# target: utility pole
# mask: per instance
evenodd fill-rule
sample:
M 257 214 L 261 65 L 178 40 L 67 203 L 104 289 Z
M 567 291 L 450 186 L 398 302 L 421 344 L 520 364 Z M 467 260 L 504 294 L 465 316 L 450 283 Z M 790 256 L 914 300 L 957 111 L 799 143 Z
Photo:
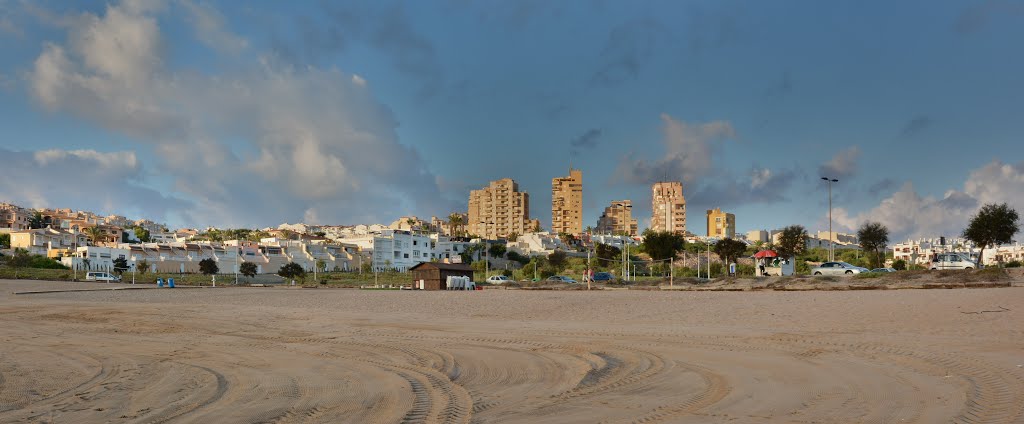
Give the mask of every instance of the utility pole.
M 235 253 L 234 275 L 235 279 L 234 283 L 237 287 L 238 283 L 239 260 L 239 253 L 238 246 L 236 246 Z
M 829 219 L 829 260 L 830 262 L 834 261 L 834 245 L 832 229 L 832 204 L 831 187 L 832 183 L 840 181 L 838 179 L 827 177 L 821 177 L 821 179 L 827 182 L 828 188 Z
M 674 271 L 674 255 L 673 253 L 673 257 L 670 258 L 670 287 L 673 287 L 674 277 L 673 273 Z
M 591 288 L 591 279 L 588 277 L 591 275 L 590 260 L 590 250 L 588 247 L 587 252 L 587 268 L 586 273 L 584 277 L 587 281 L 587 286 L 589 291 Z
M 711 252 L 711 248 L 710 239 L 706 240 L 708 247 L 708 252 L 707 256 L 708 260 L 708 269 L 707 267 L 708 273 L 708 278 L 710 281 L 711 277 L 711 258 L 710 256 Z

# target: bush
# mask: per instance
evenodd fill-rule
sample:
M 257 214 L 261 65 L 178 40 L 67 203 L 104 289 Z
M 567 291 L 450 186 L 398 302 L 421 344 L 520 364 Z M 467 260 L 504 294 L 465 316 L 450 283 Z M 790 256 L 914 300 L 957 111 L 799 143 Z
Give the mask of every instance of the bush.
M 526 256 L 522 255 L 517 252 L 513 251 L 508 251 L 506 254 L 506 259 L 517 262 L 523 265 L 525 265 L 530 262 L 530 258 Z
M 907 269 L 907 264 L 905 260 L 901 259 L 894 261 L 892 266 L 894 269 L 902 271 Z
M 54 260 L 40 255 L 32 255 L 27 267 L 31 268 L 46 269 L 69 269 L 69 268 Z
M 1018 268 L 1022 266 L 1021 262 L 1017 260 L 1012 260 L 1014 261 L 1007 262 L 1005 265 L 1006 268 Z

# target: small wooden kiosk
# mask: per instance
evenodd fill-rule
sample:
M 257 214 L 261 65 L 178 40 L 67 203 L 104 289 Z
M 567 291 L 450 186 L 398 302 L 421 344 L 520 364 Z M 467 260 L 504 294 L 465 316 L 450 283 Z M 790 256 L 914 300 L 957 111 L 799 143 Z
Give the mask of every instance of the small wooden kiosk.
M 423 282 L 422 289 L 427 290 L 447 290 L 446 283 L 448 276 L 465 276 L 473 279 L 473 269 L 469 265 L 428 262 L 422 262 L 409 269 L 412 271 L 414 287 L 419 287 L 419 282 Z

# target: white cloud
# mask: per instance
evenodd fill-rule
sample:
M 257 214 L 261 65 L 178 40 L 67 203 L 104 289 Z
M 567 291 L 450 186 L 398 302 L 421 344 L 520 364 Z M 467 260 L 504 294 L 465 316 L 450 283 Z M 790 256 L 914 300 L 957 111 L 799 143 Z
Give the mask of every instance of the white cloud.
M 826 177 L 839 179 L 843 179 L 851 176 L 855 174 L 857 170 L 857 161 L 861 153 L 859 146 L 854 146 L 839 152 L 829 161 L 823 164 L 819 168 L 819 173 L 821 177 Z
M 753 190 L 759 189 L 766 186 L 773 178 L 773 174 L 771 170 L 767 168 L 763 168 L 759 169 L 756 168 L 751 171 L 751 179 L 750 188 Z
M 251 71 L 209 76 L 193 70 L 173 71 L 167 63 L 154 9 L 135 4 L 110 5 L 103 16 L 87 15 L 69 29 L 67 44 L 45 46 L 30 77 L 35 98 L 50 110 L 65 111 L 150 145 L 159 157 L 150 168 L 172 178 L 175 190 L 193 197 L 201 224 L 228 225 L 264 225 L 299 219 L 309 210 L 319 211 L 319 217 L 329 222 L 345 220 L 381 220 L 409 212 L 446 213 L 452 205 L 441 199 L 435 177 L 428 171 L 415 150 L 400 143 L 395 132 L 398 120 L 360 82 L 363 78 L 337 71 L 307 67 L 299 69 L 262 62 Z M 128 42 L 113 42 L 128 36 Z
M 997 160 L 973 171 L 965 182 L 962 190 L 947 190 L 941 198 L 919 195 L 912 184 L 908 182 L 899 190 L 872 209 L 853 215 L 841 207 L 834 210 L 834 220 L 848 230 L 854 230 L 866 221 L 878 221 L 889 227 L 892 240 L 897 241 L 909 238 L 944 235 L 949 236 L 959 235 L 980 206 L 990 203 L 1007 203 L 1019 211 L 1024 211 L 1024 162 L 1015 165 L 1005 164 Z
M 33 155 L 35 160 L 40 166 L 44 166 L 71 158 L 76 158 L 81 160 L 93 162 L 95 166 L 98 166 L 103 169 L 113 169 L 120 168 L 132 171 L 137 170 L 138 166 L 137 160 L 134 152 L 112 152 L 106 153 L 93 150 L 75 150 L 71 151 L 56 149 L 51 149 L 47 150 L 37 151 Z
M 142 168 L 133 151 L 101 152 L 93 150 L 81 150 L 69 151 L 54 149 L 31 152 L 11 151 L 0 148 L 0 157 L 4 157 L 4 174 L 18 176 L 18 178 L 0 178 L 0 199 L 27 207 L 68 207 L 84 209 L 88 208 L 100 213 L 119 212 L 125 214 L 143 216 L 157 220 L 171 219 L 184 220 L 190 212 L 191 203 L 171 195 L 163 194 L 144 185 Z
M 633 154 L 624 157 L 618 166 L 617 175 L 628 182 L 647 183 L 667 179 L 681 179 L 683 183 L 690 183 L 714 169 L 713 156 L 720 142 L 736 137 L 736 132 L 728 121 L 714 121 L 706 123 L 691 124 L 678 120 L 667 114 L 662 113 L 661 117 L 664 135 L 665 153 L 661 159 L 654 161 L 634 158 Z
M 197 38 L 206 45 L 226 53 L 236 54 L 248 48 L 248 41 L 226 30 L 223 17 L 220 13 L 208 5 L 200 4 L 190 0 L 180 0 L 182 4 L 189 14 L 189 21 L 196 32 Z
M 366 84 L 366 80 L 360 76 L 356 74 L 352 74 L 352 82 L 356 85 L 361 86 L 365 86 Z

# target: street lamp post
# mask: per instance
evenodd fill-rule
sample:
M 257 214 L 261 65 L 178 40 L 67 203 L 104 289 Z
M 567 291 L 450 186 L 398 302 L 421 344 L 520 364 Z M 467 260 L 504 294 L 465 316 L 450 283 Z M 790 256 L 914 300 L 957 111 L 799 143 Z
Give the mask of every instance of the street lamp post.
M 488 277 L 489 269 L 489 241 L 486 233 L 484 236 L 485 244 L 485 268 L 484 281 L 486 281 Z M 494 225 L 494 222 L 478 222 L 484 226 L 484 232 L 487 233 L 487 225 Z
M 828 188 L 829 217 L 829 260 L 830 262 L 834 261 L 834 243 L 832 229 L 832 210 L 831 187 L 832 183 L 838 182 L 840 180 L 833 178 L 825 177 L 821 177 L 821 179 L 827 182 Z

